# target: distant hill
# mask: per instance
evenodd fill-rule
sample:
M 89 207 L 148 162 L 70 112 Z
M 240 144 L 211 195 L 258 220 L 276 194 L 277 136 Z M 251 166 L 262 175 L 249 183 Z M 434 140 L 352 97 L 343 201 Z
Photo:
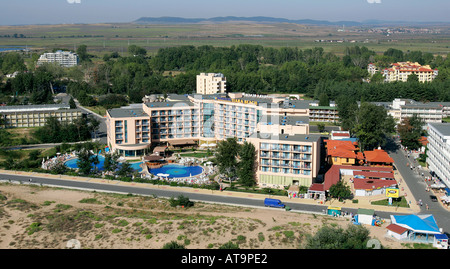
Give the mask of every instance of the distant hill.
M 346 26 L 351 26 L 374 25 L 378 26 L 387 25 L 410 25 L 408 26 L 416 25 L 449 25 L 449 22 L 417 22 L 395 21 L 368 20 L 363 22 L 349 21 L 340 21 L 334 22 L 323 20 L 315 20 L 309 19 L 293 20 L 282 18 L 266 17 L 262 16 L 250 17 L 242 17 L 229 16 L 225 17 L 201 18 L 164 17 L 141 17 L 133 23 L 144 24 L 186 24 L 209 23 L 226 23 L 237 22 L 260 23 L 291 23 L 308 25 L 339 26 L 345 25 Z
M 219 23 L 240 22 L 263 23 L 291 23 L 313 25 L 338 25 L 342 26 L 344 24 L 350 26 L 360 25 L 362 23 L 351 21 L 344 21 L 334 22 L 318 20 L 312 20 L 308 19 L 300 20 L 293 20 L 281 18 L 267 17 L 260 16 L 254 17 L 240 17 L 229 16 L 225 17 L 203 18 L 192 18 L 170 17 L 141 17 L 133 23 L 146 24 L 186 24 L 209 23 Z

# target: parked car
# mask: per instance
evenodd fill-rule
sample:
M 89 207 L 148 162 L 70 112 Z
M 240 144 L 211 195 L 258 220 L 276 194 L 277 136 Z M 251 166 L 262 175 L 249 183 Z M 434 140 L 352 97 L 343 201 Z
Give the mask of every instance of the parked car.
M 436 196 L 434 195 L 430 195 L 430 198 L 432 202 L 437 202 L 438 200 Z

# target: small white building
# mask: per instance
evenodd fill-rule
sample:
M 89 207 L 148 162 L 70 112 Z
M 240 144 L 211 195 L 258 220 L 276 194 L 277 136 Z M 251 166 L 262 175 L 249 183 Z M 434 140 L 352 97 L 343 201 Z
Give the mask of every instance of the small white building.
M 357 222 L 360 224 L 372 225 L 374 218 L 374 210 L 372 209 L 364 209 L 360 208 L 357 212 Z
M 391 224 L 386 227 L 387 231 L 387 236 L 390 237 L 394 238 L 398 240 L 406 240 L 408 237 L 408 229 L 404 227 L 400 226 L 396 224 Z

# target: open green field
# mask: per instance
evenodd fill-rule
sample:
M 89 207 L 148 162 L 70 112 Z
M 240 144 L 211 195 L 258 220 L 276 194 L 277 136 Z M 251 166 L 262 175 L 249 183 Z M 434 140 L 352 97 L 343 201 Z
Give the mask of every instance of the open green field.
M 82 44 L 87 45 L 90 53 L 98 56 L 114 51 L 125 54 L 129 45 L 136 45 L 146 48 L 150 56 L 156 53 L 158 49 L 166 47 L 189 45 L 199 46 L 203 45 L 222 46 L 229 46 L 243 44 L 250 44 L 271 47 L 296 47 L 304 49 L 322 46 L 326 52 L 331 52 L 339 55 L 343 53 L 346 46 L 360 45 L 381 53 L 390 48 L 396 48 L 405 51 L 419 50 L 435 54 L 446 55 L 450 52 L 450 27 L 444 26 L 435 26 L 441 30 L 440 34 L 425 33 L 421 34 L 393 34 L 389 36 L 379 33 L 371 33 L 363 29 L 347 27 L 345 32 L 338 31 L 338 27 L 312 26 L 293 24 L 205 24 L 183 25 L 141 25 L 129 23 L 130 24 L 90 24 L 46 25 L 0 26 L 0 46 L 27 46 L 39 52 L 56 48 L 73 49 Z M 316 40 L 343 40 L 343 43 L 333 42 L 316 42 Z M 15 33 L 18 37 L 22 34 L 25 38 L 14 37 Z

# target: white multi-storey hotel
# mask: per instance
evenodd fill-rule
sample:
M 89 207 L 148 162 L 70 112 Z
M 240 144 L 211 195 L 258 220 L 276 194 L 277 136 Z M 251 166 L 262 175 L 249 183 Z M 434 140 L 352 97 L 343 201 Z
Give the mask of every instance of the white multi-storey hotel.
M 199 75 L 197 75 L 197 94 L 203 94 L 207 95 L 221 93 L 225 93 L 226 91 L 226 80 L 225 76 L 221 73 L 202 73 Z
M 79 62 L 78 55 L 74 53 L 67 51 L 63 51 L 59 50 L 54 53 L 46 53 L 42 54 L 38 60 L 37 65 L 40 65 L 46 63 L 57 63 L 61 65 L 63 67 L 70 67 L 78 65 L 78 60 Z
M 411 74 L 417 75 L 419 82 L 430 82 L 434 80 L 438 74 L 438 69 L 433 69 L 428 65 L 423 66 L 416 62 L 415 63 L 407 61 L 408 62 L 400 62 L 394 63 L 388 68 L 381 70 L 385 82 L 389 82 L 400 81 L 406 82 Z M 378 67 L 371 63 L 370 63 L 367 70 L 370 75 L 373 75 L 379 71 Z
M 444 183 L 448 187 L 450 188 L 450 123 L 428 123 L 428 142 L 427 161 L 430 171 L 435 173 Z
M 107 110 L 108 144 L 112 150 L 118 152 L 125 157 L 132 157 L 143 156 L 156 146 L 168 146 L 199 145 L 205 143 L 212 143 L 229 138 L 236 138 L 240 142 L 248 141 L 254 145 L 257 151 L 257 181 L 260 186 L 276 187 L 294 185 L 310 186 L 317 175 L 320 167 L 320 151 L 321 139 L 319 135 L 309 135 L 309 117 L 308 112 L 309 102 L 262 96 L 255 96 L 238 93 L 227 94 L 199 95 L 170 95 L 167 102 L 144 102 L 140 108 L 126 108 Z

